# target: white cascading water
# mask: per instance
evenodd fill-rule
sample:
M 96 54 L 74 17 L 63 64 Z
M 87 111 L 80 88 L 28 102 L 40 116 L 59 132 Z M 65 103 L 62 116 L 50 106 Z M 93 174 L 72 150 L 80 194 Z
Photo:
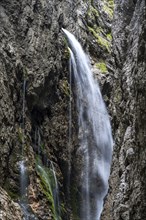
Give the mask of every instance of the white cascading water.
M 54 186 L 53 195 L 55 208 L 56 218 L 56 220 L 59 220 L 60 218 L 60 206 L 59 191 L 58 183 L 55 170 L 52 160 L 51 162 L 51 168 L 55 184 Z
M 25 161 L 23 160 L 21 161 L 20 162 L 20 184 L 21 198 L 22 202 L 25 198 L 26 199 L 27 184 L 27 177 L 26 170 Z
M 24 157 L 24 152 L 25 136 L 25 104 L 26 88 L 26 81 L 24 78 L 23 85 L 23 89 L 22 106 L 22 141 L 21 152 L 22 160 L 20 162 L 20 186 L 21 196 L 21 200 L 26 199 L 27 189 L 26 191 L 27 185 L 27 175 L 25 162 Z
M 20 201 L 20 205 L 22 209 L 24 216 L 23 215 L 23 220 L 38 220 L 38 218 L 33 215 L 30 211 L 28 203 L 27 187 L 28 185 L 28 174 L 27 170 L 25 154 L 24 150 L 25 144 L 25 114 L 26 108 L 25 104 L 26 100 L 26 79 L 24 79 L 23 84 L 23 89 L 22 106 L 22 138 L 21 155 L 22 159 L 19 164 L 20 172 L 20 196 L 21 194 Z
M 24 78 L 23 85 L 23 89 L 22 106 L 22 142 L 21 151 L 22 161 L 21 159 L 19 166 L 20 164 L 20 194 L 21 192 L 20 204 L 24 214 L 24 220 L 29 220 L 29 214 L 27 210 L 27 184 L 28 186 L 27 177 L 27 170 L 24 157 L 24 153 L 25 137 L 25 106 L 26 86 L 26 81 Z
M 79 149 L 80 155 L 82 155 L 83 165 L 81 176 L 82 189 L 81 190 L 81 195 L 80 220 L 99 220 L 100 218 L 103 207 L 104 199 L 108 191 L 108 181 L 110 173 L 110 169 L 112 157 L 113 141 L 111 132 L 111 128 L 109 118 L 98 84 L 94 79 L 92 74 L 89 60 L 83 50 L 80 44 L 76 39 L 68 30 L 62 29 L 67 39 L 69 45 L 70 51 L 70 56 L 71 70 L 76 87 L 76 93 L 78 117 L 79 135 L 80 144 Z

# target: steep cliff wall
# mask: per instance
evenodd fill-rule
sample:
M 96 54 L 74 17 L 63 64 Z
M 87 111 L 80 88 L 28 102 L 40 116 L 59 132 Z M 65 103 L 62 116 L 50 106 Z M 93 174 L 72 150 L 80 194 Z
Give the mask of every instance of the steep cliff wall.
M 60 189 L 61 213 L 63 220 L 77 217 L 71 217 L 70 205 L 68 205 L 68 188 L 67 190 L 69 156 L 68 152 L 69 126 L 69 104 L 68 62 L 69 56 L 65 40 L 62 34 L 61 27 L 65 27 L 77 36 L 84 47 L 91 53 L 92 59 L 92 67 L 97 75 L 101 74 L 103 78 L 103 85 L 105 82 L 105 74 L 109 74 L 104 60 L 108 60 L 111 48 L 111 34 L 110 23 L 112 16 L 112 1 L 59 1 L 35 0 L 31 1 L 27 0 L 21 1 L 2 0 L 0 3 L 0 75 L 0 125 L 1 129 L 0 138 L 0 154 L 1 158 L 0 165 L 0 173 L 1 175 L 0 184 L 4 190 L 8 192 L 9 196 L 5 201 L 8 205 L 10 197 L 18 203 L 21 199 L 21 186 L 20 173 L 21 161 L 23 160 L 27 172 L 28 203 L 33 213 L 40 219 L 54 219 L 54 205 L 52 199 L 52 192 L 48 191 L 48 183 L 38 167 L 42 165 L 43 173 L 50 171 L 52 162 L 55 169 Z M 75 156 L 77 147 L 76 126 L 75 120 L 72 125 L 73 136 L 72 137 L 72 155 Z M 18 214 L 17 209 L 18 204 L 13 203 L 14 209 L 12 219 L 19 215 L 18 219 L 21 218 L 21 213 Z M 7 208 L 6 219 L 11 214 Z M 2 202 L 2 210 L 5 210 L 4 203 Z M 72 175 L 75 176 L 75 169 L 73 168 Z M 105 86 L 104 92 L 106 95 L 107 86 Z M 1 195 L 5 194 L 3 190 L 0 190 Z M 2 215 L 2 219 L 5 219 L 5 215 Z
M 113 51 L 115 71 L 113 77 L 112 76 L 113 81 L 112 94 L 111 98 L 112 124 L 114 129 L 115 145 L 115 150 L 113 158 L 113 164 L 110 182 L 111 185 L 107 205 L 109 212 L 105 211 L 105 215 L 104 219 L 113 220 L 121 219 L 128 220 L 146 219 L 146 208 L 145 210 L 146 202 L 146 192 L 145 181 L 146 177 L 145 168 L 146 164 L 145 161 L 146 151 L 145 147 L 146 143 L 146 93 L 145 89 L 146 81 L 146 23 L 146 8 L 145 1 L 142 0 L 138 1 L 132 1 L 115 1 L 115 12 L 112 30 L 113 34 Z
M 99 80 L 104 98 L 112 117 L 112 124 L 115 143 L 109 193 L 106 199 L 105 208 L 103 215 L 103 220 L 137 220 L 146 218 L 145 200 L 146 196 L 145 180 L 146 176 L 145 170 L 146 118 L 146 93 L 145 89 L 146 77 L 146 54 L 145 49 L 146 37 L 146 24 L 145 0 L 115 1 L 115 13 L 111 31 L 111 22 L 113 15 L 113 0 L 95 1 L 66 1 L 28 0 L 20 1 L 0 0 L 0 7 L 0 89 L 0 126 L 1 130 L 0 135 L 0 173 L 1 177 L 0 181 L 1 209 L 0 218 L 5 219 L 21 219 L 23 215 L 19 208 L 20 196 L 20 161 L 23 159 L 27 168 L 28 188 L 28 202 L 33 213 L 40 219 L 54 219 L 54 206 L 45 181 L 38 169 L 39 164 L 50 172 L 52 162 L 59 182 L 62 219 L 72 219 L 77 220 L 78 211 L 76 205 L 78 190 L 74 188 L 78 178 L 78 165 L 77 154 L 78 142 L 76 132 L 77 128 L 74 99 L 72 101 L 73 118 L 72 129 L 73 133 L 71 146 L 72 166 L 71 180 L 73 185 L 72 194 L 72 213 L 68 200 L 68 193 L 69 137 L 69 79 L 68 62 L 69 56 L 66 43 L 62 34 L 61 27 L 66 28 L 76 35 L 86 51 L 88 51 L 91 57 L 93 71 Z M 26 86 L 25 97 L 24 92 L 25 82 Z
M 1 219 L 10 220 L 12 219 L 12 215 L 14 220 L 21 220 L 23 218 L 23 214 L 18 204 L 13 202 L 12 200 L 5 191 L 1 188 L 0 189 L 0 206 L 1 204 L 0 209 L 0 217 Z

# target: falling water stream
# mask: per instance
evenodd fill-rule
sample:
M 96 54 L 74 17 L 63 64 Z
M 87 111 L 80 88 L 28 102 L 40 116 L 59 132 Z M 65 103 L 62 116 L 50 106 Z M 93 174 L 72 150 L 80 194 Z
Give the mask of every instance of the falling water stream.
M 72 34 L 63 28 L 63 31 L 68 41 L 70 53 L 70 94 L 71 96 L 71 82 L 72 76 L 76 86 L 76 100 L 78 116 L 78 124 L 79 130 L 78 134 L 79 140 L 79 151 L 82 156 L 82 166 L 80 183 L 82 183 L 81 191 L 80 216 L 80 220 L 99 220 L 102 212 L 104 199 L 108 191 L 108 178 L 109 178 L 112 154 L 113 143 L 109 118 L 98 84 L 94 79 L 91 70 L 90 63 L 80 44 Z M 22 159 L 20 162 L 20 173 L 21 195 L 21 199 L 20 203 L 24 213 L 24 220 L 36 219 L 37 218 L 28 211 L 27 194 L 27 170 L 24 152 L 25 138 L 25 104 L 26 82 L 24 78 L 23 89 L 22 121 L 22 150 L 21 148 Z M 53 193 L 53 197 L 55 210 L 55 216 L 57 220 L 60 218 L 59 190 L 55 171 L 52 161 L 50 167 L 54 182 L 54 187 L 50 189 L 50 193 Z M 69 123 L 69 176 L 71 171 L 71 151 L 70 153 L 72 132 L 71 125 L 72 121 L 71 108 L 71 98 L 70 96 L 69 116 Z M 40 165 L 38 165 L 40 173 L 43 174 L 45 180 L 48 185 L 50 185 L 50 181 L 45 169 Z M 37 139 L 38 145 L 38 155 L 40 152 L 40 137 L 39 128 L 35 132 L 35 142 Z M 69 186 L 70 184 L 70 175 L 69 177 Z
M 98 84 L 94 79 L 92 74 L 89 60 L 83 50 L 80 44 L 72 34 L 68 30 L 62 29 L 68 41 L 70 53 L 71 73 L 73 76 L 76 87 L 76 99 L 78 115 L 79 137 L 79 151 L 82 156 L 82 166 L 81 179 L 82 187 L 81 192 L 80 219 L 83 220 L 99 220 L 102 212 L 104 199 L 108 191 L 108 181 L 110 170 L 112 155 L 113 141 L 111 132 L 111 128 L 109 118 Z
M 37 220 L 37 217 L 34 216 L 29 208 L 27 195 L 28 177 L 26 162 L 25 153 L 24 154 L 25 140 L 25 110 L 26 92 L 26 79 L 24 79 L 23 84 L 23 88 L 22 105 L 22 138 L 21 155 L 22 158 L 19 164 L 20 170 L 20 194 L 21 196 L 20 201 L 20 205 L 24 214 L 23 220 Z
M 61 219 L 60 218 L 60 206 L 59 191 L 58 183 L 55 170 L 52 160 L 51 162 L 51 169 L 52 171 L 55 184 L 54 188 L 53 192 L 54 190 L 53 194 L 55 207 L 56 219 L 57 220 Z
M 25 78 L 23 82 L 22 105 L 22 139 L 21 154 L 22 160 L 21 158 L 20 165 L 20 191 L 21 195 L 20 204 L 22 208 L 24 215 L 24 219 L 27 220 L 29 219 L 29 215 L 27 211 L 27 170 L 26 166 L 25 162 L 26 163 L 24 155 L 25 136 L 25 103 L 26 87 L 26 80 Z
M 24 155 L 24 146 L 25 142 L 24 144 L 25 140 L 25 101 L 26 97 L 25 99 L 26 95 L 26 80 L 24 77 L 23 86 L 22 101 L 22 146 L 21 153 L 23 157 Z
M 71 61 L 69 64 L 69 70 L 70 68 L 69 75 L 69 95 L 70 93 L 69 100 L 69 131 L 68 136 L 69 134 L 68 147 L 68 172 L 67 179 L 68 177 L 67 182 L 67 188 L 68 200 L 69 202 L 71 198 L 70 193 L 71 176 L 71 155 L 72 139 L 72 90 L 71 86 L 72 82 L 71 69 Z
M 26 187 L 27 189 L 27 177 L 26 166 L 24 157 L 24 153 L 25 137 L 25 103 L 26 87 L 26 81 L 24 78 L 23 84 L 22 105 L 22 141 L 21 152 L 22 160 L 20 162 L 20 185 L 21 199 L 22 201 L 26 200 L 27 195 L 26 197 L 27 192 Z

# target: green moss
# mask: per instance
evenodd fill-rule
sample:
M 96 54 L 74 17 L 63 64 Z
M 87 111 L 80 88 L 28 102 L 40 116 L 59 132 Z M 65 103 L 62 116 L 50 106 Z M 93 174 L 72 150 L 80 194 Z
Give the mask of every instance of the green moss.
M 18 138 L 19 142 L 23 143 L 23 138 L 24 140 L 23 134 L 23 132 L 20 126 L 18 129 Z
M 99 12 L 96 10 L 98 9 L 96 9 L 92 6 L 91 5 L 91 10 L 95 17 L 99 17 Z
M 95 64 L 97 68 L 98 69 L 103 73 L 107 73 L 108 72 L 107 69 L 106 64 L 104 62 L 100 62 Z
M 104 5 L 103 8 L 104 11 L 108 14 L 110 18 L 113 18 L 113 10 L 109 7 L 106 5 Z
M 64 202 L 63 204 L 62 202 L 60 206 L 60 210 L 62 214 L 62 215 L 66 215 L 67 214 L 67 210 L 66 210 Z
M 112 37 L 111 33 L 108 33 L 106 36 L 109 41 L 112 41 Z
M 105 39 L 99 35 L 97 36 L 98 38 L 98 43 L 103 46 L 107 48 L 105 49 L 109 50 L 107 51 L 110 52 L 109 46 L 109 42 Z
M 23 76 L 24 80 L 27 80 L 28 78 L 28 71 L 26 67 L 23 67 Z
M 70 97 L 71 93 L 70 95 L 70 89 L 68 81 L 65 79 L 63 80 L 61 80 L 60 83 L 60 88 L 65 95 L 69 97 Z
M 99 17 L 99 12 L 96 10 L 98 9 L 96 9 L 91 5 L 88 10 L 87 15 L 91 18 L 95 17 Z
M 70 56 L 70 53 L 67 40 L 64 36 L 64 58 L 67 60 L 69 60 Z
M 101 45 L 101 46 L 106 48 L 109 53 L 110 51 L 110 45 L 109 41 L 104 38 L 103 37 L 98 34 L 100 33 L 98 33 L 92 28 L 88 26 L 89 31 L 91 32 L 96 39 L 99 45 Z
M 40 145 L 41 151 L 44 152 L 45 146 L 43 143 L 41 144 Z
M 41 161 L 38 156 L 36 159 L 36 170 L 40 180 L 40 186 L 43 192 L 50 204 L 50 208 L 52 212 L 52 217 L 54 220 L 58 217 L 57 214 L 57 209 L 56 211 L 55 203 L 53 195 L 53 191 L 55 187 L 55 182 L 52 171 L 50 169 L 46 168 L 42 165 Z M 61 220 L 60 216 L 58 219 Z
M 96 27 L 94 30 L 97 32 L 95 33 L 103 34 L 104 32 L 104 30 L 100 27 Z
M 70 52 L 68 47 L 66 47 L 64 53 L 66 59 L 68 60 L 70 57 Z
M 107 0 L 108 2 L 109 8 L 110 6 L 113 10 L 114 6 L 114 0 Z
M 9 181 L 6 181 L 3 187 L 4 187 L 5 190 L 11 198 L 11 199 L 15 201 L 19 199 L 20 197 L 19 191 L 17 189 L 13 189 L 13 188 L 10 183 Z
M 78 191 L 76 186 L 74 185 L 71 189 L 71 203 L 73 214 L 73 219 L 79 220 L 79 200 L 77 199 L 78 197 Z
M 115 104 L 116 103 L 120 103 L 122 99 L 122 96 L 121 89 L 122 88 L 118 87 L 115 92 L 114 99 Z
M 103 3 L 104 3 L 103 8 L 103 9 L 106 13 L 111 19 L 113 18 L 114 4 L 114 0 L 104 0 Z
M 18 200 L 19 196 L 20 197 L 17 193 L 12 191 L 9 189 L 6 190 L 8 194 L 14 201 Z

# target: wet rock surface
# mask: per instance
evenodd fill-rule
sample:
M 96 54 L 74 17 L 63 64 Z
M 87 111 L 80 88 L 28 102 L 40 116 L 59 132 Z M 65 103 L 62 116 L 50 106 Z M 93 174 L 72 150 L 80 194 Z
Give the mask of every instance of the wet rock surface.
M 61 29 L 63 27 L 74 33 L 90 56 L 92 69 L 100 84 L 105 101 L 108 106 L 112 121 L 113 133 L 115 142 L 111 174 L 109 194 L 106 199 L 105 208 L 103 215 L 103 220 L 137 220 L 146 218 L 145 205 L 146 192 L 145 183 L 146 174 L 145 169 L 146 104 L 145 87 L 146 80 L 145 47 L 146 42 L 145 15 L 145 0 L 133 1 L 115 1 L 115 12 L 112 27 L 111 23 L 113 14 L 113 1 L 62 1 L 30 0 L 19 1 L 1 0 L 0 5 L 0 104 L 0 157 L 0 186 L 6 190 L 9 196 L 1 188 L 0 199 L 6 197 L 5 202 L 6 206 L 2 210 L 2 220 L 14 215 L 14 219 L 23 219 L 19 207 L 12 202 L 10 198 L 18 202 L 20 198 L 20 173 L 19 162 L 25 158 L 28 175 L 28 202 L 34 214 L 40 219 L 54 219 L 52 212 L 52 204 L 47 200 L 46 192 L 42 190 L 41 181 L 36 169 L 38 156 L 46 168 L 50 169 L 50 161 L 53 161 L 59 183 L 62 214 L 62 220 L 76 219 L 76 206 L 71 214 L 67 193 L 69 150 L 69 79 L 68 62 L 69 56 L 66 44 Z M 73 134 L 71 151 L 72 155 L 72 197 L 74 206 L 81 190 L 74 187 L 79 178 L 81 161 L 78 149 L 77 126 L 75 108 L 75 100 L 72 99 L 73 117 L 72 130 Z M 25 101 L 23 92 L 24 80 L 26 84 L 26 94 Z M 12 203 L 13 209 L 8 209 L 10 203 Z M 22 145 L 24 153 L 22 157 Z M 22 110 L 24 104 L 24 113 Z
M 89 15 L 93 20 L 97 19 L 96 12 L 99 6 L 87 1 L 44 1 L 39 0 L 29 1 L 30 0 L 18 1 L 0 1 L 0 17 L 1 21 L 0 26 L 0 85 L 1 89 L 0 94 L 0 107 L 1 105 L 0 116 L 1 129 L 0 136 L 0 155 L 2 159 L 0 162 L 0 173 L 1 175 L 0 184 L 16 202 L 20 199 L 20 164 L 23 159 L 26 165 L 27 180 L 28 202 L 33 211 L 39 219 L 53 219 L 51 202 L 46 197 L 46 191 L 43 191 L 39 175 L 36 170 L 36 165 L 38 157 L 42 162 L 44 166 L 50 169 L 50 160 L 54 163 L 59 183 L 63 219 L 70 219 L 69 205 L 66 204 L 68 199 L 67 188 L 69 154 L 68 153 L 68 147 L 69 101 L 69 82 L 68 64 L 69 56 L 66 44 L 61 29 L 62 27 L 66 28 L 75 34 L 86 49 L 88 39 L 87 34 L 89 31 L 85 25 L 86 16 L 89 9 L 92 8 L 91 15 Z M 77 127 L 75 121 L 72 126 L 74 134 L 72 138 L 73 146 L 77 147 L 77 140 L 76 133 Z M 77 149 L 72 149 L 74 155 Z M 102 51 L 102 44 L 99 46 Z M 93 39 L 96 37 L 91 34 Z
M 115 141 L 113 160 L 113 164 L 110 182 L 110 188 L 103 219 L 114 220 L 120 219 L 129 220 L 146 219 L 145 204 L 146 206 L 145 197 L 146 188 L 144 183 L 146 177 L 145 174 L 145 162 L 144 158 L 146 153 L 145 148 L 145 140 L 146 125 L 145 121 L 146 115 L 145 105 L 146 101 L 145 85 L 146 81 L 146 73 L 145 75 L 146 67 L 146 47 L 145 49 L 146 40 L 145 36 L 146 30 L 145 23 L 146 21 L 145 1 L 115 1 L 115 12 L 113 25 L 112 29 L 113 33 L 113 50 L 115 71 L 113 75 L 113 83 L 111 101 L 112 122 Z
M 9 197 L 7 193 L 0 187 L 0 219 L 3 220 L 21 220 L 23 218 L 23 214 L 20 207 L 18 203 L 16 203 L 13 201 L 12 201 L 11 197 Z

